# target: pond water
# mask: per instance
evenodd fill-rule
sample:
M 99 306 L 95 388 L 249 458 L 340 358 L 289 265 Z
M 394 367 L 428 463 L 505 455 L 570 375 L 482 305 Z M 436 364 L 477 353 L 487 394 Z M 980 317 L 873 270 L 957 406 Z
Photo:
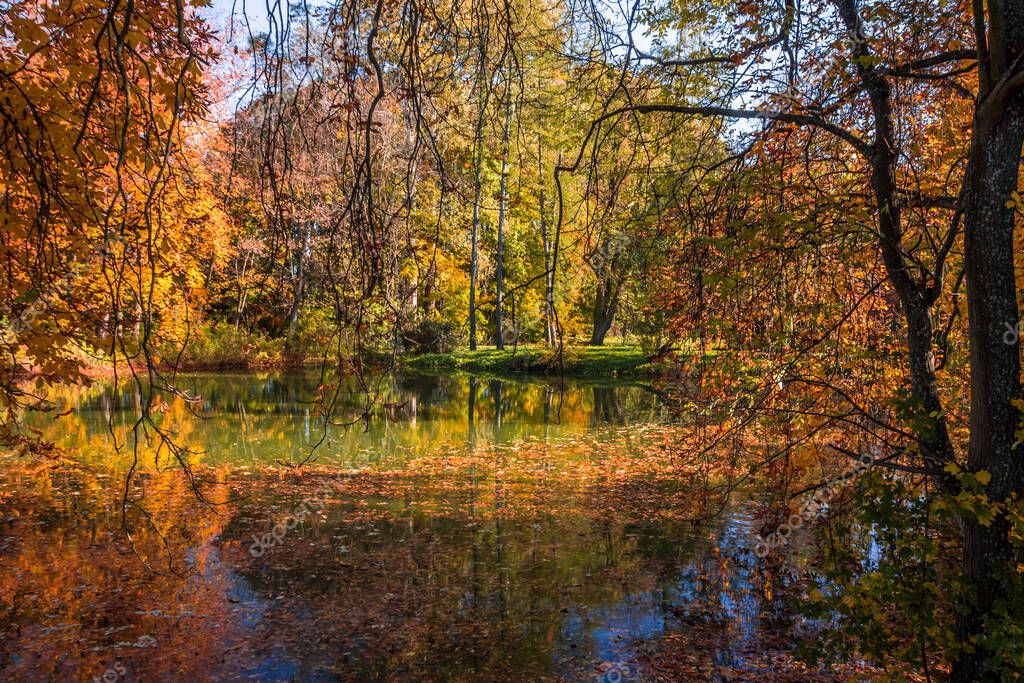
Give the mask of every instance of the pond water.
M 615 425 L 662 422 L 671 415 L 652 388 L 632 384 L 511 381 L 477 377 L 416 375 L 345 382 L 317 391 L 324 384 L 316 372 L 278 374 L 203 374 L 179 377 L 174 386 L 193 401 L 171 396 L 161 399 L 168 406 L 160 418 L 161 425 L 200 455 L 192 460 L 206 464 L 260 465 L 307 460 L 312 454 L 319 463 L 340 466 L 383 465 L 455 445 L 463 447 L 469 442 L 504 444 L 527 438 L 561 438 Z M 94 453 L 107 457 L 112 433 L 121 444 L 137 416 L 142 398 L 134 383 L 124 382 L 115 388 L 106 383 L 61 395 L 56 413 L 74 412 L 58 421 L 48 415 L 36 415 L 28 422 L 61 447 L 74 448 L 87 458 Z M 330 422 L 318 418 L 319 398 L 333 399 Z M 368 418 L 361 418 L 367 407 L 366 385 L 375 400 Z
M 551 680 L 582 681 L 677 680 L 756 680 L 776 663 L 765 635 L 792 621 L 784 605 L 788 580 L 761 567 L 751 550 L 751 507 L 724 485 L 732 476 L 711 458 L 684 459 L 671 412 L 651 387 L 605 383 L 525 382 L 463 376 L 390 377 L 374 382 L 377 405 L 364 416 L 365 398 L 351 383 L 329 388 L 312 373 L 186 376 L 178 385 L 192 399 L 162 397 L 156 421 L 184 451 L 193 477 L 184 477 L 172 450 L 155 440 L 133 449 L 131 435 L 141 398 L 130 385 L 105 384 L 65 393 L 54 413 L 34 416 L 30 426 L 72 454 L 70 461 L 30 460 L 8 453 L 0 465 L 0 630 L 0 678 L 7 680 Z M 325 393 L 335 402 L 330 422 L 319 417 Z

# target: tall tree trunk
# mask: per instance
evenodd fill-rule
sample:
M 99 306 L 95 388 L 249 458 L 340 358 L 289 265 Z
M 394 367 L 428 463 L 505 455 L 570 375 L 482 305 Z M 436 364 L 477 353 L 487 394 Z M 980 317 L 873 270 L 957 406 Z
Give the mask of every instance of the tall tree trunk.
M 411 229 L 412 215 L 415 204 L 418 179 L 418 158 L 416 154 L 419 144 L 415 141 L 412 131 L 415 127 L 415 122 L 409 121 L 410 131 L 407 137 L 407 143 L 412 146 L 412 152 L 406 184 L 406 196 L 404 206 L 406 221 L 406 229 L 410 233 L 409 242 L 409 256 L 413 264 L 412 275 L 407 279 L 408 291 L 408 300 L 406 300 L 404 291 L 401 310 L 402 315 L 408 314 L 415 320 L 419 307 L 420 271 L 418 255 L 418 249 L 419 241 Z
M 593 323 L 592 334 L 588 345 L 595 346 L 603 345 L 607 334 L 610 329 L 618 306 L 620 286 L 612 275 L 608 274 L 598 283 L 593 311 Z
M 239 297 L 238 304 L 236 309 L 234 326 L 237 331 L 245 311 L 249 291 L 248 287 L 245 283 L 249 262 L 253 251 L 247 250 L 243 259 L 241 272 L 237 280 L 241 285 L 241 293 Z
M 287 336 L 290 340 L 296 332 L 300 310 L 305 298 L 306 288 L 306 252 L 308 247 L 310 227 L 308 222 L 303 222 L 300 243 L 296 253 L 293 257 L 292 276 L 292 299 L 287 322 Z
M 485 31 L 480 29 L 480 38 L 478 72 L 478 94 L 479 108 L 476 125 L 475 140 L 474 196 L 471 238 L 469 304 L 469 348 L 473 350 L 477 349 L 476 312 L 476 292 L 478 276 L 478 248 L 480 221 L 480 209 L 482 186 L 483 129 L 488 97 L 486 87 L 486 52 Z
M 476 166 L 476 175 L 471 235 L 470 280 L 469 295 L 469 348 L 474 351 L 477 347 L 476 318 L 476 290 L 478 275 L 478 252 L 479 218 L 481 187 L 482 143 L 478 136 Z
M 1019 314 L 1015 277 L 1014 231 L 1014 208 L 1006 205 L 1018 185 L 1024 136 L 1024 70 L 1019 62 L 1024 58 L 1024 0 L 1006 0 L 988 3 L 988 34 L 982 8 L 975 4 L 975 21 L 979 50 L 979 89 L 963 198 L 965 237 L 965 256 L 971 368 L 971 403 L 968 466 L 971 471 L 985 470 L 992 475 L 986 493 L 997 502 L 1024 493 L 1024 450 L 1016 446 L 1015 432 L 1022 417 L 1012 403 L 1021 397 Z M 974 598 L 972 609 L 958 620 L 959 638 L 963 643 L 985 632 L 985 618 L 992 615 L 997 602 L 1006 597 L 1000 578 L 1015 561 L 1006 518 L 1002 515 L 985 527 L 970 518 L 963 520 L 963 569 Z M 978 649 L 975 653 L 963 653 L 954 664 L 952 680 L 964 682 L 985 679 L 984 660 L 993 653 Z
M 497 232 L 496 259 L 496 273 L 495 277 L 496 287 L 496 347 L 500 350 L 504 349 L 503 310 L 503 273 L 504 229 L 507 199 L 507 171 L 512 113 L 512 102 L 510 82 L 511 74 L 507 74 L 506 101 L 500 182 L 499 212 Z
M 555 330 L 554 299 L 553 284 L 552 244 L 547 231 L 543 155 L 543 150 L 540 136 L 538 133 L 538 176 L 540 185 L 539 194 L 539 223 L 544 257 L 545 279 L 545 311 L 544 315 L 545 335 L 545 341 L 548 347 L 556 345 Z

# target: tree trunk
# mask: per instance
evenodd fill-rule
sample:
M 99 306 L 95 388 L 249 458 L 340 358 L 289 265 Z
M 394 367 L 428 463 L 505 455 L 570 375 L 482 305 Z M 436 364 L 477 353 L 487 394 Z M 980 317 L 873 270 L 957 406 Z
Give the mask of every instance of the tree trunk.
M 545 328 L 545 341 L 549 348 L 556 345 L 554 302 L 554 294 L 553 290 L 554 280 L 552 257 L 552 243 L 548 235 L 545 211 L 545 193 L 543 157 L 543 151 L 539 134 L 538 136 L 538 174 L 540 186 L 539 195 L 539 223 L 544 257 L 545 279 L 545 294 L 544 298 L 545 304 L 544 322 Z
M 471 351 L 477 349 L 476 316 L 476 290 L 478 275 L 478 249 L 480 218 L 480 207 L 482 184 L 483 128 L 487 102 L 486 79 L 486 45 L 483 31 L 481 31 L 480 49 L 478 69 L 479 108 L 475 133 L 475 175 L 473 212 L 471 232 L 470 280 L 469 293 L 469 347 Z
M 471 236 L 470 280 L 469 291 L 469 348 L 474 351 L 477 347 L 476 320 L 476 288 L 478 276 L 478 246 L 479 224 L 479 214 L 481 187 L 481 172 L 482 158 L 480 148 L 480 142 L 478 142 L 478 150 L 476 164 L 476 184 L 475 188 Z
M 248 267 L 252 251 L 246 251 L 243 261 L 240 275 L 237 280 L 242 285 L 235 316 L 234 328 L 237 330 L 244 315 L 247 302 L 248 292 L 248 286 L 244 284 L 247 274 Z
M 507 199 L 507 170 L 512 112 L 511 87 L 506 87 L 506 105 L 503 135 L 503 143 L 500 182 L 500 190 L 496 253 L 496 332 L 495 336 L 497 349 L 504 350 L 503 309 L 503 273 L 504 229 Z M 507 78 L 512 78 L 510 73 Z
M 310 228 L 308 223 L 303 223 L 300 243 L 297 252 L 293 255 L 292 276 L 292 299 L 287 322 L 287 336 L 290 340 L 294 335 L 296 330 L 300 311 L 305 298 L 306 286 L 306 253 L 308 246 Z
M 618 306 L 619 294 L 619 285 L 611 275 L 607 275 L 598 284 L 593 312 L 593 322 L 592 335 L 588 345 L 595 346 L 603 345 L 607 334 L 610 329 Z
M 984 470 L 992 475 L 985 492 L 996 502 L 1024 492 L 1024 455 L 1014 442 L 1020 415 L 1012 403 L 1021 397 L 1019 314 L 1015 279 L 1014 208 L 1006 205 L 1018 185 L 1022 148 L 1024 144 L 1024 92 L 1019 61 L 1024 50 L 1024 0 L 988 4 L 990 28 L 987 37 L 979 17 L 979 90 L 963 198 L 965 237 L 965 256 L 971 368 L 971 404 L 968 467 L 973 472 Z M 1006 518 L 1001 515 L 987 527 L 970 518 L 963 520 L 963 570 L 974 599 L 972 609 L 958 620 L 958 633 L 961 643 L 985 632 L 984 618 L 991 616 L 999 600 L 1007 596 L 1000 577 L 1015 561 Z M 984 660 L 994 653 L 979 650 L 962 654 L 954 664 L 951 680 L 964 682 L 985 679 Z M 1012 87 L 1014 67 L 1018 83 Z

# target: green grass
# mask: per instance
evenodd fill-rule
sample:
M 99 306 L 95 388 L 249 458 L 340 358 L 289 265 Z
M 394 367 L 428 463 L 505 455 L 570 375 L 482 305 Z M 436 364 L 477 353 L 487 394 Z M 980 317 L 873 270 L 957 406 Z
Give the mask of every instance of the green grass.
M 444 354 L 425 354 L 403 358 L 403 364 L 407 367 L 420 370 L 455 370 L 475 373 L 492 374 L 558 374 L 593 377 L 630 377 L 649 376 L 658 372 L 660 366 L 648 362 L 639 346 L 627 345 L 610 345 L 598 347 L 566 347 L 561 356 L 554 350 L 541 346 L 520 346 L 515 353 L 510 348 L 500 351 L 492 347 L 481 347 L 474 351 L 460 350 Z

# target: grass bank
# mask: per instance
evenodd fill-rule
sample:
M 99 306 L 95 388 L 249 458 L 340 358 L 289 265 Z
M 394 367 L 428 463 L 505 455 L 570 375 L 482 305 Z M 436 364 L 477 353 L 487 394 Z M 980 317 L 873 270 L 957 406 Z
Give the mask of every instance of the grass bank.
M 404 367 L 424 371 L 451 370 L 490 374 L 558 374 L 587 377 L 647 377 L 658 374 L 665 366 L 659 361 L 652 362 L 639 346 L 625 345 L 564 348 L 562 352 L 539 346 L 521 346 L 517 349 L 498 350 L 493 347 L 482 347 L 475 350 L 460 350 L 449 353 L 433 353 L 405 357 L 400 361 Z
M 619 344 L 597 347 L 581 346 L 565 347 L 562 352 L 539 345 L 520 346 L 516 349 L 498 350 L 491 345 L 472 350 L 464 349 L 451 352 L 402 355 L 398 359 L 399 369 L 428 373 L 449 371 L 502 376 L 566 376 L 597 379 L 646 379 L 663 373 L 671 361 L 663 356 L 653 360 L 638 345 Z M 283 341 L 271 340 L 258 335 L 222 335 L 195 340 L 183 354 L 169 353 L 158 363 L 161 368 L 188 372 L 278 370 L 318 364 L 322 359 L 319 355 L 311 357 L 285 348 Z M 91 359 L 83 359 L 87 375 L 94 379 L 111 376 L 114 368 L 108 363 Z M 387 356 L 370 353 L 363 359 L 373 364 L 388 365 Z M 119 363 L 127 374 L 129 368 Z

